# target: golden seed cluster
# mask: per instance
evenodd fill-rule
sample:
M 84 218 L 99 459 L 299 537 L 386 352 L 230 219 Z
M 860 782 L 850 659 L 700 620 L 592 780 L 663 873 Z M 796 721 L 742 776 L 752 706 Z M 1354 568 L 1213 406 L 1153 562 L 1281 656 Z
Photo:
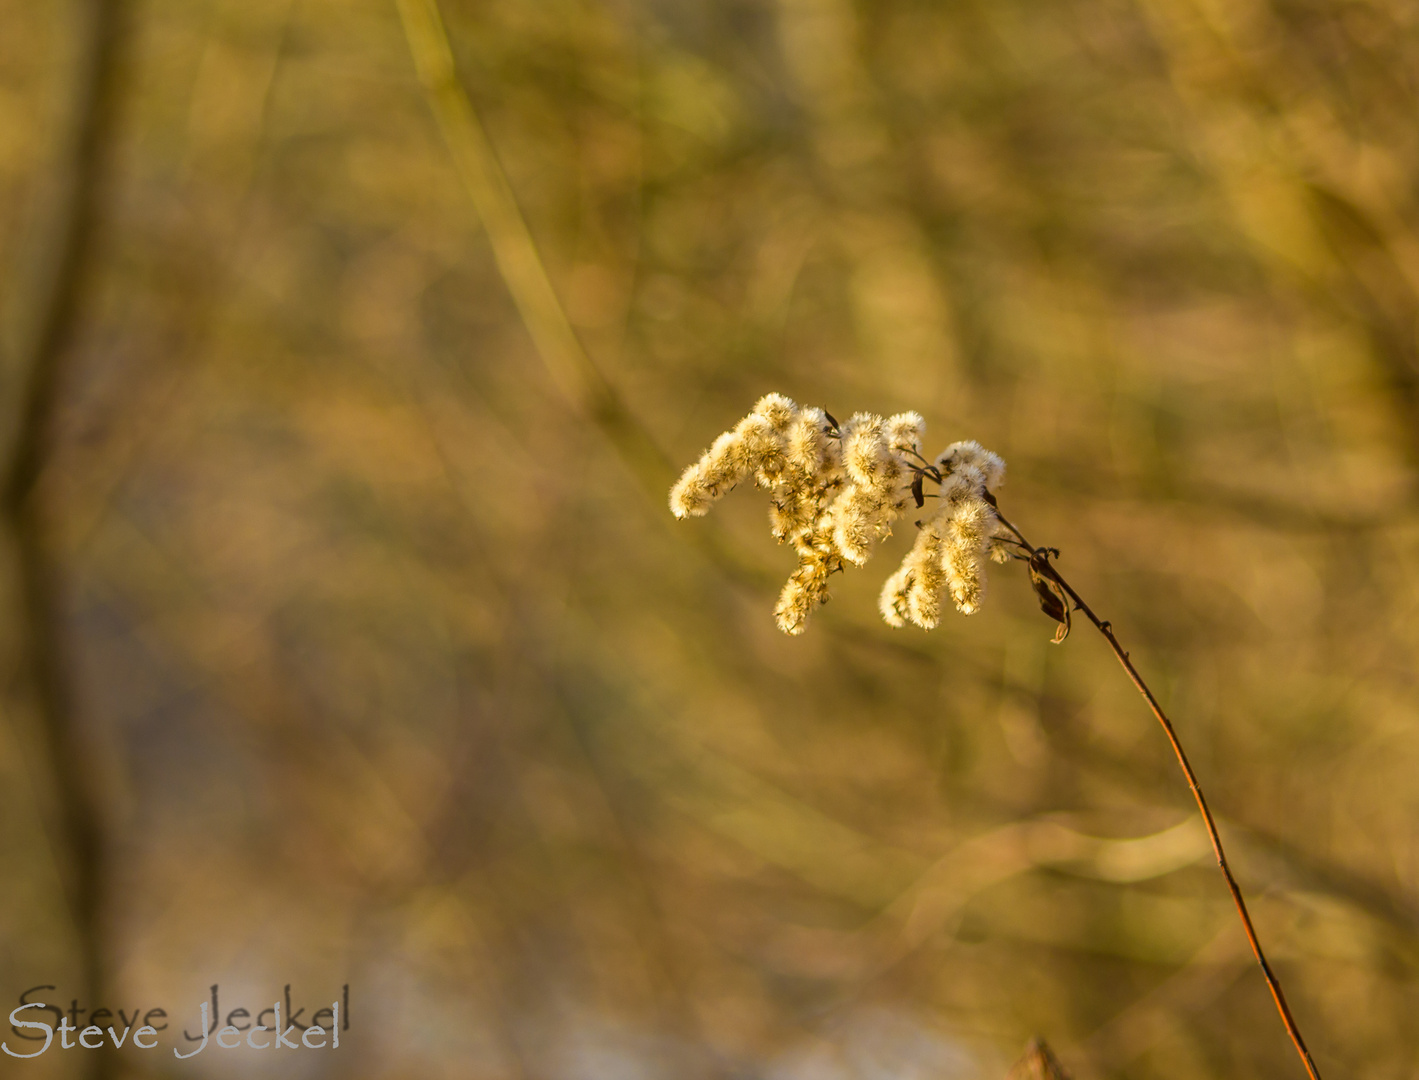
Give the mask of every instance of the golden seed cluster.
M 930 500 L 913 548 L 883 589 L 880 606 L 887 623 L 900 627 L 909 621 L 928 629 L 938 625 L 943 595 L 948 593 L 959 610 L 968 615 L 979 609 L 985 590 L 984 560 L 1006 550 L 995 541 L 996 515 L 986 495 L 1003 480 L 1004 462 L 976 442 L 956 442 L 930 463 L 920 453 L 926 422 L 914 411 L 885 418 L 860 412 L 840 424 L 820 408 L 798 405 L 781 394 L 768 394 L 733 429 L 722 434 L 670 490 L 670 508 L 677 518 L 705 515 L 714 502 L 749 476 L 769 492 L 772 535 L 795 548 L 799 562 L 783 589 L 774 613 L 781 631 L 801 634 L 809 614 L 828 599 L 828 580 L 847 563 L 863 566 L 899 516 L 918 503 L 913 487 Z
M 1007 558 L 1007 548 L 995 542 L 996 514 L 985 494 L 1004 479 L 1004 461 L 972 440 L 950 445 L 933 463 L 942 479 L 935 489 L 938 500 L 933 513 L 922 521 L 915 543 L 896 573 L 886 582 L 878 605 L 887 623 L 900 628 L 908 621 L 929 630 L 939 624 L 943 591 L 949 593 L 958 610 L 968 615 L 980 609 L 985 590 L 984 562 L 988 557 Z

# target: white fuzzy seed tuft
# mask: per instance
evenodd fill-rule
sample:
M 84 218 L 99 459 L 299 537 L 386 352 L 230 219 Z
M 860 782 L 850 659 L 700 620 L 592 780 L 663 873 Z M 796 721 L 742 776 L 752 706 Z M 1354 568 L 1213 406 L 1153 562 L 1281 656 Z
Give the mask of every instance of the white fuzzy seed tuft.
M 847 564 L 863 565 L 900 515 L 916 505 L 912 488 L 939 474 L 926 519 L 921 522 L 911 550 L 883 588 L 878 604 L 885 621 L 898 628 L 910 622 L 929 630 L 939 624 L 943 597 L 949 594 L 957 609 L 968 615 L 979 609 L 985 593 L 985 560 L 1007 561 L 1011 553 L 995 534 L 999 522 L 987 494 L 1004 480 L 1004 461 L 972 440 L 951 444 L 928 467 L 920 452 L 926 424 L 919 413 L 905 412 L 886 418 L 862 411 L 837 426 L 821 408 L 799 406 L 782 394 L 764 395 L 733 429 L 722 434 L 670 490 L 670 507 L 677 518 L 705 515 L 716 501 L 750 475 L 770 493 L 770 522 L 774 537 L 794 546 L 799 562 L 782 590 L 775 612 L 779 628 L 790 634 L 801 634 L 811 613 L 829 598 L 828 581 Z

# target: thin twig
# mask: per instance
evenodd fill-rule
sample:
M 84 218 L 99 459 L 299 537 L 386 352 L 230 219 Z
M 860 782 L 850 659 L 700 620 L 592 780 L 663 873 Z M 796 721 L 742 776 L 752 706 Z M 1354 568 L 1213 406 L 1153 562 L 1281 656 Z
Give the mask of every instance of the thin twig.
M 1165 732 L 1198 806 L 1218 863 L 1234 902 L 1253 953 L 1261 969 L 1287 1031 L 1312 1080 L 1320 1080 L 1318 1071 L 1287 1003 L 1280 982 L 1267 960 L 1255 930 L 1241 890 L 1233 875 L 1225 855 L 1219 832 L 1195 773 L 1172 724 L 1151 690 L 1136 669 L 1114 633 L 1110 622 L 1100 619 L 1049 560 L 1055 549 L 1037 548 L 1007 519 L 999 513 L 997 508 L 997 518 L 1030 553 L 1030 567 L 1060 587 L 1103 636 Z

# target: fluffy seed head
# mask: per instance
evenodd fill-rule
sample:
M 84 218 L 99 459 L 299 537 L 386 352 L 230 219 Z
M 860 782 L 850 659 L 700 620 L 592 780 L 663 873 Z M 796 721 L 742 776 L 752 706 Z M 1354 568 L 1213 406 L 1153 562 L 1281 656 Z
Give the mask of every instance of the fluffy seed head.
M 925 424 L 918 412 L 903 412 L 886 419 L 871 413 L 856 413 L 838 426 L 820 408 L 799 406 L 781 394 L 767 394 L 731 430 L 721 435 L 672 487 L 669 504 L 676 517 L 701 516 L 720 498 L 749 475 L 770 492 L 770 520 L 774 537 L 793 545 L 799 562 L 782 591 L 774 614 L 784 633 L 801 634 L 811 612 L 828 599 L 828 580 L 847 563 L 864 565 L 878 542 L 890 535 L 892 522 L 914 503 L 913 485 L 932 473 L 920 456 Z M 882 589 L 878 604 L 885 621 L 898 628 L 909 621 L 929 630 L 939 623 L 943 597 L 947 594 L 966 615 L 978 610 L 985 591 L 984 560 L 1008 561 L 1011 551 L 994 536 L 998 521 L 988 495 L 1004 478 L 1002 459 L 971 440 L 953 443 L 934 460 L 941 479 L 927 521 L 921 522 L 912 549 Z
M 886 425 L 889 444 L 894 451 L 920 451 L 921 442 L 925 433 L 925 419 L 917 412 L 905 412 L 894 415 L 887 420 Z
M 885 583 L 879 598 L 879 610 L 886 622 L 895 628 L 904 628 L 909 617 L 909 596 L 915 580 L 914 572 L 910 566 L 902 565 Z
M 841 463 L 841 446 L 824 411 L 814 407 L 806 407 L 799 410 L 789 425 L 785 438 L 785 456 L 782 470 L 771 482 L 770 522 L 773 535 L 781 542 L 793 540 L 811 529 L 843 486 L 844 475 Z
M 737 424 L 734 430 L 741 438 L 744 449 L 745 458 L 751 465 L 761 486 L 772 486 L 782 474 L 786 465 L 786 436 L 767 418 L 757 413 L 752 413 Z
M 761 399 L 750 414 L 737 423 L 733 429 L 720 435 L 695 464 L 686 469 L 670 492 L 670 507 L 675 517 L 704 516 L 715 502 L 751 473 L 756 473 L 761 484 L 772 485 L 786 468 L 789 429 L 797 413 L 797 406 L 783 395 L 771 394 Z
M 809 615 L 829 599 L 828 582 L 832 573 L 842 569 L 842 561 L 834 549 L 831 538 L 832 519 L 826 514 L 818 519 L 810 530 L 795 538 L 794 545 L 799 557 L 799 563 L 782 590 L 775 614 L 779 629 L 793 636 L 802 633 Z
M 781 394 L 771 393 L 761 398 L 755 405 L 752 412 L 766 419 L 777 433 L 785 435 L 798 414 L 799 408 L 792 400 Z
M 848 474 L 853 483 L 866 487 L 880 486 L 886 474 L 891 474 L 893 479 L 900 473 L 900 463 L 889 447 L 885 421 L 881 417 L 866 413 L 858 413 L 851 418 L 843 438 L 844 458 Z
M 787 451 L 789 463 L 796 469 L 807 475 L 818 475 L 830 466 L 830 445 L 837 442 L 829 436 L 830 424 L 824 411 L 816 407 L 803 407 L 789 427 Z
M 843 443 L 844 462 L 850 485 L 831 507 L 835 523 L 834 538 L 842 557 L 857 565 L 865 564 L 876 542 L 890 534 L 890 524 L 905 507 L 910 497 L 909 476 L 911 465 L 902 449 L 894 442 L 893 431 L 905 438 L 919 436 L 920 417 L 915 414 L 901 414 L 889 421 L 870 413 L 858 413 L 844 426 Z
M 834 521 L 834 543 L 844 558 L 856 565 L 864 565 L 870 555 L 872 546 L 889 531 L 889 516 L 895 516 L 891 511 L 890 497 L 873 488 L 853 486 L 840 495 L 831 506 L 831 515 Z
M 1005 464 L 999 456 L 984 448 L 975 440 L 965 440 L 951 444 L 936 458 L 936 463 L 943 475 L 949 474 L 970 476 L 974 481 L 976 477 L 988 488 L 994 489 L 1004 481 Z
M 946 504 L 946 542 L 941 553 L 949 590 L 958 610 L 968 615 L 980 609 L 985 590 L 985 560 L 989 543 L 997 520 L 994 511 L 981 495 L 973 492 L 961 495 Z
M 911 577 L 906 596 L 908 618 L 923 629 L 934 629 L 940 622 L 942 593 L 947 583 L 947 575 L 943 565 L 942 551 L 946 543 L 939 530 L 939 521 L 934 520 L 924 524 L 911 551 L 902 565 Z
M 689 467 L 671 490 L 670 505 L 675 517 L 702 516 L 707 513 L 713 503 L 734 487 L 752 468 L 753 462 L 745 447 L 743 436 L 737 429 L 720 435 L 696 464 Z

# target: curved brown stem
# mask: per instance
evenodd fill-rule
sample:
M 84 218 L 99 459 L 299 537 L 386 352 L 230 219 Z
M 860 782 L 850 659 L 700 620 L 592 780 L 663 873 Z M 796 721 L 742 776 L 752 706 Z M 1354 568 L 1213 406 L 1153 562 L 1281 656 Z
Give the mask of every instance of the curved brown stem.
M 1017 528 L 997 511 L 997 518 L 1029 553 L 1031 568 L 1058 586 L 1104 637 L 1118 660 L 1162 727 L 1196 801 L 1219 866 L 1236 907 L 1246 935 L 1288 1033 L 1307 1070 L 1310 1080 L 1320 1080 L 1318 1071 L 1287 1003 L 1279 980 L 1267 960 L 1255 930 L 1241 890 L 1231 871 L 1216 824 L 1194 771 L 1174 727 L 1151 690 L 1136 669 L 1114 633 L 1110 621 L 1101 620 L 1049 560 L 1054 549 L 1038 548 L 1031 544 Z

